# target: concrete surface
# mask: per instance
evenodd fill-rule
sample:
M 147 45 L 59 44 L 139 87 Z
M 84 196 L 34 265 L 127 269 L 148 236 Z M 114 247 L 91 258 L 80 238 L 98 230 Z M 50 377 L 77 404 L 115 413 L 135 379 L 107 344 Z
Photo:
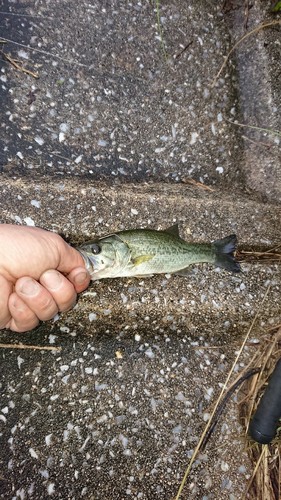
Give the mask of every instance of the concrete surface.
M 254 41 L 232 59 L 213 90 L 211 84 L 226 54 L 240 33 L 241 8 L 223 14 L 217 2 L 161 2 L 160 12 L 166 56 L 161 46 L 154 2 L 51 1 L 4 1 L 1 5 L 1 36 L 23 45 L 8 43 L 4 50 L 41 76 L 38 80 L 15 70 L 9 63 L 1 62 L 1 172 L 0 221 L 36 225 L 62 233 L 73 245 L 111 230 L 133 227 L 164 228 L 179 221 L 182 236 L 191 241 L 207 241 L 237 232 L 241 248 L 268 249 L 280 244 L 280 168 L 278 135 L 253 132 L 231 124 L 231 120 L 280 130 L 280 87 L 275 83 L 279 71 L 280 27 L 254 36 L 260 52 L 257 56 Z M 0 342 L 62 347 L 60 351 L 1 349 L 1 409 L 0 493 L 3 498 L 114 499 L 174 499 L 190 457 L 243 338 L 270 285 L 251 339 L 260 339 L 267 328 L 280 321 L 280 265 L 243 264 L 243 274 L 233 275 L 205 266 L 192 266 L 189 278 L 159 276 L 148 279 L 122 279 L 97 282 L 81 295 L 74 310 L 24 335 L 1 331 Z M 206 451 L 200 454 L 181 498 L 211 499 L 241 499 L 252 466 L 247 457 L 244 430 L 239 424 L 236 400 L 228 406 Z M 270 16 L 270 2 L 256 2 L 250 12 L 250 28 Z M 188 184 L 189 177 L 211 187 L 212 191 Z M 249 346 L 236 372 L 247 363 L 253 349 Z M 255 81 L 250 77 L 255 67 Z

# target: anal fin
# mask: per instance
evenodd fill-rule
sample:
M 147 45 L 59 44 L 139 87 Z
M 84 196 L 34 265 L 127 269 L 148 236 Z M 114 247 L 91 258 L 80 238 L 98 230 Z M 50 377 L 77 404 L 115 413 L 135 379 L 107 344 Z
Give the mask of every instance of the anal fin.
M 182 269 L 172 273 L 172 274 L 180 276 L 190 276 L 191 272 L 191 270 L 190 266 L 187 267 Z

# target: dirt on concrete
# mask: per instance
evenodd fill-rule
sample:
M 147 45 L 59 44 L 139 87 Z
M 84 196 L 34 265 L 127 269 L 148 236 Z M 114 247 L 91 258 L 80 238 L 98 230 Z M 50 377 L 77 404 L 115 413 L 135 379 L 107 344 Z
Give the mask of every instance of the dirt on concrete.
M 278 61 L 280 27 L 260 31 L 236 51 L 213 89 L 212 83 L 228 51 L 242 32 L 242 5 L 225 13 L 216 2 L 160 2 L 161 36 L 154 2 L 92 1 L 4 2 L 1 8 L 1 36 L 9 41 L 3 49 L 39 75 L 39 80 L 14 69 L 6 60 L 1 62 L 0 85 L 1 107 L 1 135 L 0 222 L 38 226 L 61 233 L 72 245 L 117 230 L 140 227 L 163 228 L 179 223 L 181 235 L 188 241 L 208 242 L 236 232 L 240 249 L 267 250 L 280 245 L 280 138 L 277 134 L 240 127 L 231 121 L 280 131 L 280 86 L 275 84 L 280 68 Z M 235 376 L 243 369 L 266 332 L 281 320 L 280 294 L 281 274 L 279 263 L 245 262 L 237 276 L 206 265 L 191 266 L 188 278 L 166 275 L 143 278 L 106 280 L 94 283 L 81 295 L 74 309 L 24 335 L 1 330 L 0 343 L 13 343 L 15 348 L 1 348 L 0 456 L 0 493 L 3 498 L 114 499 L 174 499 L 187 465 L 245 335 L 259 311 L 242 359 L 235 368 Z M 242 498 L 253 467 L 247 455 L 247 437 L 240 423 L 236 398 L 228 406 L 206 450 L 198 455 L 181 498 L 212 500 Z M 266 19 L 273 19 L 269 3 L 256 1 L 249 13 L 249 30 Z M 42 346 L 42 350 L 16 349 L 19 343 Z

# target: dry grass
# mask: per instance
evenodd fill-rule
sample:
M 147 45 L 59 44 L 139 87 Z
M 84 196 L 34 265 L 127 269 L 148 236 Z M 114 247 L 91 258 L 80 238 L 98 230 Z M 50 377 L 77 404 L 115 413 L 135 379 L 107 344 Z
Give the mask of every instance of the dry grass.
M 36 350 L 55 351 L 59 352 L 61 351 L 61 347 L 50 346 L 34 345 L 20 344 L 22 343 L 17 344 L 5 343 L 0 343 L 0 349 L 27 349 Z
M 234 51 L 244 40 L 253 35 L 266 28 L 269 28 L 281 24 L 281 20 L 276 20 L 269 22 L 265 22 L 257 26 L 249 32 L 248 32 L 241 37 L 234 45 L 225 57 L 225 59 L 218 72 L 211 86 L 214 87 L 216 84 L 229 59 L 231 55 Z
M 9 63 L 15 68 L 20 71 L 31 76 L 36 79 L 40 78 L 38 77 L 40 76 L 36 73 L 27 69 L 28 68 L 23 67 L 21 63 L 20 65 L 19 62 L 14 59 L 8 54 L 3 51 L 5 50 L 0 49 L 0 54 L 1 54 L 3 59 Z M 0 40 L 0 42 L 1 44 L 6 43 L 5 40 Z
M 238 250 L 236 253 L 236 257 L 237 261 L 242 262 L 266 262 L 267 264 L 274 263 L 281 263 L 281 253 L 277 251 L 280 250 L 280 247 L 276 247 L 278 248 L 267 250 L 269 251 L 254 251 Z
M 253 465 L 253 472 L 245 488 L 243 500 L 281 500 L 281 455 L 280 434 L 268 445 L 261 445 L 253 441 L 248 435 L 248 430 L 251 419 L 257 408 L 261 396 L 281 354 L 281 325 L 279 324 L 262 333 L 259 344 L 255 344 L 254 353 L 248 364 L 233 382 L 227 392 L 226 389 L 233 373 L 233 370 L 245 347 L 251 345 L 248 341 L 251 332 L 262 309 L 263 302 L 270 288 L 268 288 L 260 307 L 256 314 L 250 327 L 247 332 L 220 394 L 216 402 L 211 416 L 201 436 L 188 465 L 176 496 L 174 500 L 179 500 L 189 476 L 194 461 L 204 442 L 205 436 L 208 436 L 208 431 L 215 420 L 216 413 L 226 393 L 231 393 L 231 388 L 238 384 L 236 383 L 252 371 L 253 375 L 244 382 L 242 386 L 239 407 L 240 420 L 244 428 L 247 452 Z M 263 255 L 272 252 L 255 252 Z M 256 369 L 257 373 L 253 374 Z
M 269 445 L 260 445 L 249 439 L 247 450 L 249 457 L 253 464 L 253 472 L 245 491 L 244 499 L 259 500 L 280 500 L 281 496 L 281 462 L 280 457 L 281 453 L 280 438 L 276 437 Z M 275 329 L 272 329 L 264 334 L 261 341 L 258 349 L 252 359 L 251 367 L 261 367 L 260 372 L 255 376 L 246 382 L 243 386 L 244 397 L 240 403 L 240 415 L 242 424 L 247 432 L 251 418 L 256 410 L 260 397 L 276 364 L 281 354 L 281 328 L 278 324 Z
M 260 368 L 260 365 L 254 363 L 258 358 L 256 350 L 256 353 L 251 361 L 232 383 L 230 388 L 227 389 L 234 372 L 235 367 L 240 359 L 240 358 L 249 339 L 251 333 L 262 310 L 263 304 L 271 287 L 268 287 L 252 322 L 247 331 L 229 372 L 219 395 L 214 405 L 214 408 L 194 450 L 186 469 L 174 500 L 179 500 L 183 493 L 184 488 L 188 480 L 193 465 L 197 456 L 203 445 L 206 446 L 206 437 L 209 437 L 209 430 L 213 425 L 216 420 L 217 415 L 222 403 L 225 398 L 227 393 L 231 391 L 231 387 L 235 386 L 238 381 L 242 377 L 251 369 Z M 275 497 L 269 497 L 262 500 L 275 500 Z M 248 429 L 250 417 L 245 421 Z M 273 353 L 274 347 L 272 346 L 269 356 Z M 261 369 L 261 374 L 264 373 L 264 369 Z M 244 403 L 245 404 L 247 398 L 245 398 Z M 252 498 L 247 496 L 244 498 Z M 251 415 L 250 411 L 249 415 Z

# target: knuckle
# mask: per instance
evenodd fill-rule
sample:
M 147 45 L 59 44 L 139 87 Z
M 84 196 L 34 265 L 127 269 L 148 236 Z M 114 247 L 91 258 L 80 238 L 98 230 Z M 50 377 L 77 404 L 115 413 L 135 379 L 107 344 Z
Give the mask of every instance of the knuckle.
M 41 312 L 46 312 L 51 310 L 55 308 L 56 307 L 55 302 L 53 298 L 50 294 L 46 293 L 44 293 L 38 300 L 38 304 L 37 308 L 40 309 Z
M 21 333 L 34 329 L 39 324 L 39 320 L 35 315 L 32 320 L 28 321 L 22 322 L 13 318 L 9 326 L 10 330 L 16 332 Z
M 76 303 L 76 297 L 75 295 L 75 299 L 72 299 L 66 302 L 62 303 L 59 304 L 59 311 L 61 312 L 65 312 L 73 308 Z

